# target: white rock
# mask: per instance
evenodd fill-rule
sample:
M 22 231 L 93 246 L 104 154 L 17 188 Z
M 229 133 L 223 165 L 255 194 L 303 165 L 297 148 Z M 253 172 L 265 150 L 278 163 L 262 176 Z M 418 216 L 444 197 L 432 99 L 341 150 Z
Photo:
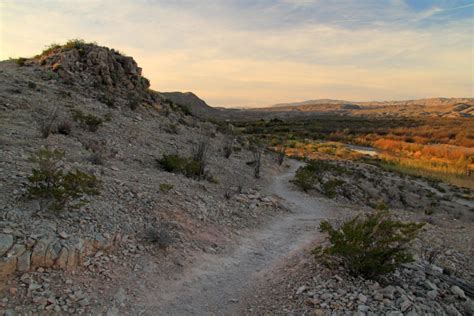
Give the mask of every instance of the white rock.
M 454 284 L 451 288 L 451 292 L 458 297 L 462 299 L 466 299 L 466 296 L 463 290 L 457 286 L 455 285 Z
M 297 289 L 296 294 L 297 295 L 299 295 L 303 293 L 307 288 L 308 287 L 304 285 L 302 286 L 301 286 Z

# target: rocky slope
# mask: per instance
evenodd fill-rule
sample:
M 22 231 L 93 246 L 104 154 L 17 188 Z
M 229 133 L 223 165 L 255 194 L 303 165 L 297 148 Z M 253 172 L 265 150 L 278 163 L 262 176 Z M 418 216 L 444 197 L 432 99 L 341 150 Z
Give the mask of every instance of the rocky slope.
M 184 106 L 191 113 L 195 116 L 203 118 L 217 119 L 220 115 L 221 111 L 208 105 L 207 103 L 191 92 L 184 92 L 186 93 L 178 92 L 161 92 L 161 94 L 165 100 L 168 100 L 178 105 Z
M 244 139 L 234 139 L 235 153 L 225 159 L 222 149 L 227 137 L 217 132 L 214 126 L 182 111 L 148 88 L 149 84 L 134 60 L 108 48 L 77 42 L 53 48 L 32 59 L 0 62 L 0 259 L 0 310 L 8 314 L 33 312 L 83 314 L 89 311 L 106 312 L 109 306 L 110 295 L 116 295 L 117 272 L 122 276 L 132 272 L 137 263 L 146 257 L 163 262 L 162 269 L 175 270 L 193 258 L 192 252 L 218 251 L 239 229 L 256 225 L 265 217 L 283 211 L 278 200 L 258 193 L 259 187 L 276 166 L 271 156 L 264 156 L 262 179 L 254 179 L 252 168 L 245 163 L 253 158 Z M 87 197 L 85 204 L 78 209 L 55 213 L 40 209 L 38 201 L 27 197 L 28 179 L 36 165 L 29 158 L 41 148 L 60 149 L 65 152 L 64 170 L 78 169 L 95 175 L 100 181 L 100 195 Z M 160 169 L 155 161 L 165 154 L 191 155 L 197 144 L 204 139 L 209 146 L 205 180 L 200 181 Z M 166 240 L 165 251 L 152 241 Z M 99 122 L 93 129 L 88 123 L 92 121 Z

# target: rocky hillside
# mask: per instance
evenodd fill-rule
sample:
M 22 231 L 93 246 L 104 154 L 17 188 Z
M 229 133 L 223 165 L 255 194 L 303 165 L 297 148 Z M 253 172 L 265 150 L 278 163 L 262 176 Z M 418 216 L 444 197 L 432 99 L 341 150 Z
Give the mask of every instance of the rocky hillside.
M 208 105 L 207 103 L 191 92 L 162 92 L 161 94 L 165 99 L 174 103 L 182 106 L 192 114 L 192 115 L 203 118 L 219 118 L 221 111 Z
M 0 230 L 0 310 L 9 315 L 33 313 L 105 314 L 110 308 L 111 297 L 116 294 L 119 280 L 133 272 L 140 263 L 162 261 L 161 270 L 178 270 L 193 258 L 193 253 L 218 252 L 239 229 L 258 224 L 263 218 L 284 210 L 276 197 L 262 195 L 259 188 L 276 167 L 272 157 L 265 155 L 262 161 L 262 178 L 255 180 L 253 168 L 245 163 L 253 159 L 245 138 L 233 138 L 231 144 L 233 151 L 227 159 L 222 149 L 229 143 L 229 136 L 221 134 L 214 126 L 188 113 L 149 88 L 149 83 L 134 60 L 112 49 L 78 41 L 72 41 L 62 46 L 53 46 L 34 58 L 0 61 Z M 53 166 L 60 172 L 61 181 L 73 181 L 74 185 L 63 182 L 63 187 L 74 191 L 89 178 L 77 176 L 83 174 L 98 180 L 98 195 L 84 195 L 75 208 L 59 208 L 54 211 L 42 199 L 34 198 L 31 188 L 34 182 L 33 170 L 42 167 L 30 158 L 43 149 L 43 158 L 55 156 L 56 150 L 65 156 Z M 199 176 L 180 169 L 174 173 L 157 162 L 167 155 L 180 161 L 190 161 L 186 167 L 195 166 L 194 155 L 201 144 L 206 144 Z M 55 191 L 49 198 L 62 196 L 63 191 Z

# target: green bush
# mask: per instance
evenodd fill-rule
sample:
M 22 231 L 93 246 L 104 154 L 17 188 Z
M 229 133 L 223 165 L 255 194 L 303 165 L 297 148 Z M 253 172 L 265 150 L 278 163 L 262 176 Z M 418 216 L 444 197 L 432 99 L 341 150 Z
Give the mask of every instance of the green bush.
M 401 264 L 413 261 L 412 255 L 408 251 L 408 247 L 411 241 L 416 237 L 419 230 L 423 227 L 424 223 L 414 223 L 410 222 L 406 223 L 391 219 L 388 212 L 381 211 L 362 217 L 357 216 L 351 220 L 344 222 L 339 228 L 334 228 L 329 222 L 325 221 L 321 222 L 320 227 L 320 231 L 328 234 L 330 245 L 326 247 L 317 247 L 313 250 L 313 254 L 318 258 L 324 259 L 324 263 L 341 265 L 350 273 L 356 276 L 362 276 L 368 278 L 375 278 L 380 275 L 394 271 Z
M 62 210 L 68 206 L 76 207 L 81 204 L 72 205 L 68 205 L 72 202 L 86 195 L 99 195 L 99 180 L 93 175 L 77 170 L 64 173 L 61 167 L 64 151 L 57 150 L 41 149 L 30 159 L 38 164 L 38 168 L 32 170 L 32 175 L 28 177 L 29 182 L 28 193 L 28 197 L 42 200 L 47 208 L 57 211 Z
M 20 66 L 24 66 L 27 60 L 27 58 L 22 57 L 18 57 L 20 58 L 15 59 L 15 63 L 19 66 L 22 67 Z
M 93 132 L 97 131 L 99 127 L 103 124 L 104 120 L 100 118 L 90 114 L 86 114 L 79 110 L 75 109 L 74 111 L 73 109 L 73 119 L 84 127 L 88 129 L 89 131 Z
M 174 188 L 174 185 L 171 184 L 161 183 L 159 186 L 160 191 L 163 193 L 167 193 Z
M 314 188 L 315 177 L 315 173 L 305 167 L 301 167 L 296 171 L 294 179 L 291 182 L 306 192 Z
M 176 154 L 168 155 L 164 154 L 161 159 L 158 159 L 157 161 L 160 167 L 164 170 L 168 172 L 179 173 L 183 174 L 188 177 L 195 178 L 201 178 L 202 174 L 202 168 L 203 170 L 202 162 L 197 161 L 187 157 L 182 157 Z
M 322 187 L 324 195 L 330 198 L 334 198 L 336 196 L 337 192 L 336 193 L 336 188 L 344 184 L 344 181 L 337 179 L 333 179 L 329 180 L 322 185 Z
M 158 164 L 160 165 L 162 169 L 168 172 L 176 172 L 174 173 L 182 172 L 184 171 L 187 163 L 188 163 L 188 159 L 180 156 L 176 154 L 168 155 L 164 154 L 162 158 L 158 160 Z

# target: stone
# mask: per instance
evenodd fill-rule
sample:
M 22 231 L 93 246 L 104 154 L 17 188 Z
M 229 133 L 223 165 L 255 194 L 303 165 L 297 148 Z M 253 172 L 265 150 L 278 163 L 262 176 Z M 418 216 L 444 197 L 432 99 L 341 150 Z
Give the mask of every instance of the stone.
M 109 308 L 108 309 L 106 313 L 106 316 L 116 316 L 120 315 L 119 310 L 119 309 L 114 306 Z
M 394 299 L 395 288 L 392 286 L 390 285 L 380 290 L 379 293 L 380 293 L 385 297 L 392 300 Z
M 456 296 L 461 299 L 466 299 L 466 296 L 463 290 L 459 287 L 455 285 L 454 284 L 451 288 L 451 292 Z
M 442 274 L 443 272 L 443 268 L 440 267 L 436 265 L 432 264 L 431 263 L 430 267 L 432 271 L 437 272 Z
M 446 310 L 447 315 L 452 316 L 462 316 L 462 315 L 453 305 L 449 305 L 445 307 L 445 312 Z
M 307 290 L 307 286 L 303 285 L 304 286 L 299 287 L 296 292 L 296 295 L 300 295 L 301 294 L 306 290 Z
M 85 298 L 81 299 L 78 303 L 80 303 L 78 304 L 84 307 L 85 306 L 91 305 L 90 304 L 90 303 L 88 299 L 89 298 Z
M 433 300 L 436 299 L 437 295 L 438 297 L 438 291 L 436 290 L 432 290 L 427 292 L 427 297 Z
M 321 300 L 325 301 L 329 300 L 334 296 L 330 293 L 326 293 L 328 292 L 324 293 L 320 296 Z
M 436 290 L 438 289 L 436 285 L 428 280 L 425 280 L 425 284 L 427 289 L 430 290 Z
M 325 310 L 319 309 L 315 309 L 313 312 L 314 316 L 324 316 L 327 314 L 323 311 Z
M 63 231 L 59 233 L 59 235 L 62 239 L 66 239 L 70 237 L 69 236 L 66 232 Z
M 400 308 L 402 312 L 406 312 L 412 305 L 412 303 L 408 300 L 404 300 L 401 305 Z
M 15 316 L 18 314 L 14 311 L 16 310 L 10 309 L 8 309 L 4 311 L 4 316 Z
M 474 315 L 474 301 L 470 299 L 468 299 L 463 303 L 463 307 L 465 314 L 470 315 Z
M 359 305 L 358 306 L 358 311 L 365 313 L 369 311 L 369 307 L 365 305 L 361 304 Z
M 23 244 L 15 244 L 8 252 L 6 256 L 9 257 L 13 257 L 17 258 L 23 254 L 25 252 L 26 248 Z
M 4 255 L 11 247 L 13 244 L 13 236 L 8 234 L 0 234 L 0 257 Z
M 368 299 L 367 296 L 363 295 L 364 294 L 360 294 L 358 295 L 358 299 L 361 303 L 365 304 L 366 303 Z
M 17 262 L 17 270 L 21 272 L 26 272 L 30 270 L 31 264 L 31 251 L 27 250 L 22 255 L 18 257 Z
M 43 286 L 37 283 L 32 283 L 30 284 L 29 285 L 28 290 L 33 291 L 39 289 L 43 288 L 41 287 Z

